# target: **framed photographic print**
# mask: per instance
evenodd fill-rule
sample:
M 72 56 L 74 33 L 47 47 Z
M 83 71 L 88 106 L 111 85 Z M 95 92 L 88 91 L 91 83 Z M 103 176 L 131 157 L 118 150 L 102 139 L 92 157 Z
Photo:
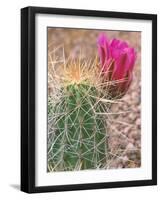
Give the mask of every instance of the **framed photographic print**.
M 157 185 L 157 16 L 153 14 L 144 14 L 101 11 L 33 7 L 21 8 L 21 190 L 29 193 L 42 192 L 76 190 L 153 185 Z

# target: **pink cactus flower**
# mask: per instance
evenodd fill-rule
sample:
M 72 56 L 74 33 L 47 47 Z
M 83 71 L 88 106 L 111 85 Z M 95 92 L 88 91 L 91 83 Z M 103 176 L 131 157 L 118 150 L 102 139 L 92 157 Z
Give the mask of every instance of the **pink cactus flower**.
M 129 46 L 126 42 L 116 39 L 109 40 L 106 35 L 102 33 L 102 34 L 99 35 L 97 43 L 98 47 L 98 52 L 100 60 L 101 68 L 101 72 L 105 79 L 110 82 L 110 81 L 114 83 L 115 87 L 112 88 L 120 93 L 125 93 L 129 87 L 130 84 L 132 80 L 132 74 L 136 57 L 136 53 L 134 49 L 134 48 L 129 47 Z

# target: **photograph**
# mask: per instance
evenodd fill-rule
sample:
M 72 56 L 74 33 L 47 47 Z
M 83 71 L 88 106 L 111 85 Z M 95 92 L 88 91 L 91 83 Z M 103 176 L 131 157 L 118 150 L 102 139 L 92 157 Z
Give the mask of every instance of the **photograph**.
M 47 27 L 47 77 L 47 110 L 48 114 L 47 121 L 47 172 L 75 171 L 84 170 L 105 170 L 131 168 L 141 168 L 141 69 L 141 31 L 129 31 L 70 28 Z
M 81 190 L 152 185 L 157 185 L 157 15 L 153 14 L 100 11 L 36 7 L 26 7 L 21 10 L 21 78 L 21 114 L 22 118 L 21 135 L 21 190 L 29 193 L 38 192 Z

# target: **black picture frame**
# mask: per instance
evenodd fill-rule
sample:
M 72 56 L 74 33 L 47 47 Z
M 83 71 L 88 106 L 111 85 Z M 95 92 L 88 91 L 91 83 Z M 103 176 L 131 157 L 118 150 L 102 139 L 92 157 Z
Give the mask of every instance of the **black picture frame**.
M 88 10 L 63 9 L 59 8 L 31 7 L 21 8 L 21 190 L 28 193 L 49 192 L 75 190 L 96 189 L 124 187 L 138 186 L 157 185 L 157 15 L 151 14 L 129 13 L 104 11 Z M 35 121 L 35 94 L 36 90 L 35 85 L 35 14 L 55 14 L 66 15 L 79 16 L 102 17 L 128 19 L 148 20 L 152 20 L 152 179 L 148 180 L 126 181 L 117 182 L 95 183 L 81 184 L 69 185 L 49 186 L 45 186 L 39 187 L 35 186 Z

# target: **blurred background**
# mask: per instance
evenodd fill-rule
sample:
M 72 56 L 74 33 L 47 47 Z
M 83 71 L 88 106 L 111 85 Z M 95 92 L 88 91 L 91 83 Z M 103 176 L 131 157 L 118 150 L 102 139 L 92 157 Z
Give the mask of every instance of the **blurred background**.
M 70 56 L 73 59 L 80 55 L 80 48 L 81 50 L 82 58 L 85 59 L 94 58 L 97 53 L 97 38 L 100 33 L 103 32 L 109 37 L 109 39 L 115 38 L 126 41 L 131 47 L 135 48 L 137 55 L 137 59 L 134 68 L 133 80 L 127 93 L 122 99 L 123 104 L 117 104 L 112 107 L 112 112 L 122 114 L 117 114 L 112 116 L 110 123 L 110 135 L 108 140 L 110 152 L 110 157 L 109 168 L 133 168 L 141 166 L 141 32 L 117 31 L 107 30 L 109 31 L 99 30 L 92 30 L 61 28 L 48 28 L 48 52 L 52 52 L 54 49 L 58 48 L 56 59 L 61 61 L 63 53 L 66 59 Z M 51 88 L 48 86 L 49 90 Z

